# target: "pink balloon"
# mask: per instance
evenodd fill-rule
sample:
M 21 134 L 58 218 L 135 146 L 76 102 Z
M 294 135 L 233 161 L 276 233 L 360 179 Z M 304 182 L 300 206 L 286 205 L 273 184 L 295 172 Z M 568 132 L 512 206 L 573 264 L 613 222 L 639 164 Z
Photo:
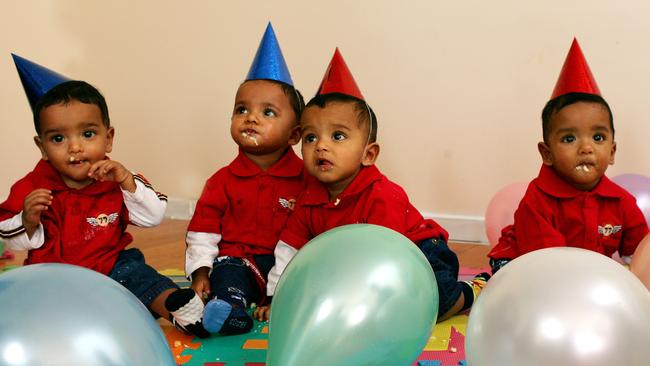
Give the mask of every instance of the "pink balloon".
M 489 202 L 485 215 L 485 228 L 489 243 L 493 246 L 497 243 L 503 228 L 508 225 L 513 224 L 514 220 L 514 214 L 527 189 L 528 183 L 518 182 L 510 184 L 499 190 Z
M 643 214 L 647 222 L 650 224 L 650 177 L 637 174 L 622 174 L 611 178 L 611 180 L 625 189 L 636 198 L 636 202 Z

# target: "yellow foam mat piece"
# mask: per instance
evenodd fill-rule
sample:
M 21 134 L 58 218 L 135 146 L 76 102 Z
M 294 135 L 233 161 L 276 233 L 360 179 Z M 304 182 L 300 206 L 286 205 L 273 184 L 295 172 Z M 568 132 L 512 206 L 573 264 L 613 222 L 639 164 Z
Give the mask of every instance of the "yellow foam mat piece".
M 454 327 L 459 332 L 464 335 L 466 333 L 466 329 L 468 317 L 467 315 L 457 315 L 453 317 L 437 324 L 436 324 L 430 337 L 424 349 L 426 351 L 443 351 L 448 349 L 449 342 L 451 334 L 451 328 Z

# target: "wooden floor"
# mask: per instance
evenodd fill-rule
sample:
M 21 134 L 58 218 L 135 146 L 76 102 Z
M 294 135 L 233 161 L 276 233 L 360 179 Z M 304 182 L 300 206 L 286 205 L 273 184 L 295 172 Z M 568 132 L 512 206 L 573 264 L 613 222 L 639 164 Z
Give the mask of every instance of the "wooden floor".
M 140 248 L 143 252 L 148 264 L 159 270 L 168 269 L 183 269 L 185 245 L 184 238 L 188 222 L 183 220 L 174 220 L 168 219 L 155 228 L 142 228 L 130 226 L 128 230 L 135 238 L 132 246 Z M 457 254 L 462 267 L 477 268 L 487 267 L 487 260 L 486 255 L 490 247 L 486 245 L 455 243 L 451 242 L 450 247 Z M 0 260 L 0 268 L 9 265 L 16 265 L 21 264 L 25 257 L 25 252 L 15 252 L 16 259 L 10 260 Z

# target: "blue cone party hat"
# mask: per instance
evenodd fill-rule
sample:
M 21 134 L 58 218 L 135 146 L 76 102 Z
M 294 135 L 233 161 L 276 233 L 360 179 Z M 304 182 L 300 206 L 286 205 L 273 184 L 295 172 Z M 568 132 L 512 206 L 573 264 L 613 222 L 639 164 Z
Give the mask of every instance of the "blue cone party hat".
M 271 23 L 269 22 L 259 46 L 256 54 L 249 71 L 246 80 L 251 80 L 266 79 L 273 80 L 293 86 L 293 82 L 282 53 L 273 29 Z
M 28 100 L 33 111 L 36 104 L 42 96 L 55 86 L 71 79 L 17 55 L 12 53 L 12 56 Z

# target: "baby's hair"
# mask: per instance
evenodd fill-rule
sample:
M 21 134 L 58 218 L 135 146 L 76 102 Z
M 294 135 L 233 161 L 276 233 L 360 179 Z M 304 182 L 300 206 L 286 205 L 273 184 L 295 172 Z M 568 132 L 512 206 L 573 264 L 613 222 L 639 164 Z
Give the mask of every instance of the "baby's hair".
M 110 127 L 110 121 L 108 109 L 105 99 L 100 91 L 85 81 L 71 80 L 57 85 L 44 94 L 35 105 L 34 112 L 34 124 L 36 132 L 40 135 L 40 114 L 43 109 L 53 105 L 62 104 L 66 104 L 74 100 L 87 104 L 95 104 L 100 110 L 103 123 L 107 128 Z
M 296 116 L 296 120 L 298 122 L 305 107 L 304 98 L 298 89 L 290 85 L 276 80 L 266 79 L 252 79 L 255 80 L 264 80 L 279 85 L 282 89 L 284 93 L 288 98 L 291 106 Z M 243 82 L 240 86 L 249 81 L 249 80 Z
M 542 112 L 542 117 L 543 139 L 545 143 L 548 143 L 548 135 L 550 132 L 550 122 L 553 115 L 562 109 L 568 106 L 579 102 L 594 103 L 602 105 L 607 111 L 609 115 L 610 127 L 612 131 L 612 138 L 614 135 L 614 131 L 613 114 L 607 102 L 599 95 L 584 93 L 568 93 L 550 100 L 545 106 Z
M 340 93 L 329 93 L 317 95 L 308 102 L 305 108 L 312 106 L 316 106 L 323 108 L 328 104 L 334 102 L 350 103 L 354 104 L 355 109 L 357 112 L 357 118 L 359 125 L 366 124 L 369 126 L 370 132 L 368 143 L 372 143 L 376 142 L 377 134 L 377 119 L 375 114 L 371 107 L 364 101 L 355 97 Z

